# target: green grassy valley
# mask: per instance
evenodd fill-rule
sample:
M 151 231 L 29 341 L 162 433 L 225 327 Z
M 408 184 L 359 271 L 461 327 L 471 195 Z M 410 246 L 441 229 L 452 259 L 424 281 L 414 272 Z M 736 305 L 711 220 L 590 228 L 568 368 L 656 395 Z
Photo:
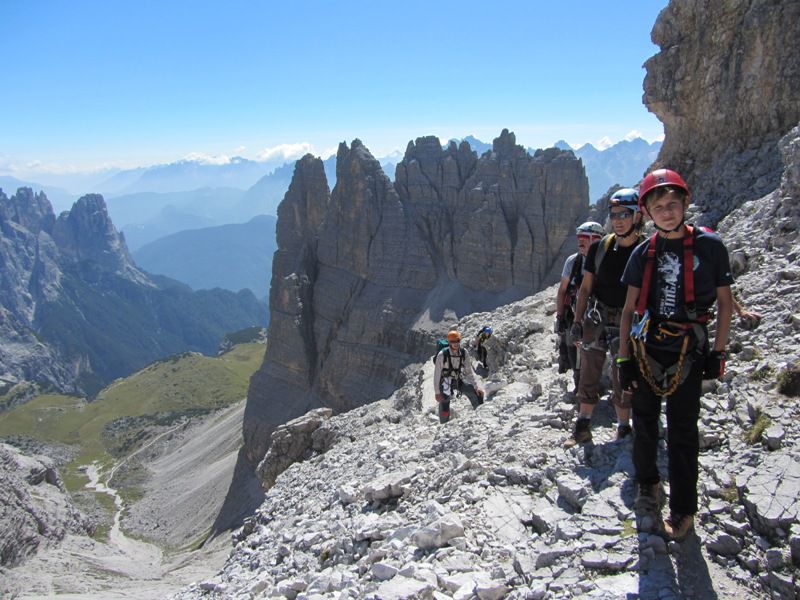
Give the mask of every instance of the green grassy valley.
M 74 452 L 72 458 L 61 470 L 68 489 L 75 491 L 83 487 L 87 480 L 79 467 L 95 462 L 105 469 L 140 448 L 156 436 L 183 423 L 188 419 L 227 407 L 246 396 L 249 379 L 263 360 L 265 345 L 258 343 L 242 343 L 216 358 L 194 353 L 185 353 L 155 362 L 126 378 L 117 380 L 102 390 L 93 401 L 71 396 L 44 394 L 0 414 L 0 438 L 29 437 L 47 443 L 67 444 Z

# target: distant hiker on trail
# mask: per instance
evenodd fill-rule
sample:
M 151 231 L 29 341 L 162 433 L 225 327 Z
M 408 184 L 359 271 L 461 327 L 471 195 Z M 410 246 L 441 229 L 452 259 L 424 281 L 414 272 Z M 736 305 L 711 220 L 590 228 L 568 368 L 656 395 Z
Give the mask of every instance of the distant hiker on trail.
M 482 363 L 484 369 L 488 370 L 487 355 L 487 351 L 484 345 L 487 340 L 492 336 L 493 330 L 491 326 L 483 326 L 475 338 L 476 353 L 479 362 Z
M 484 393 L 480 378 L 475 373 L 468 353 L 460 345 L 461 337 L 458 331 L 452 330 L 447 333 L 448 347 L 442 350 L 436 355 L 433 382 L 438 408 L 440 423 L 448 422 L 450 415 L 450 403 L 452 398 L 459 396 L 463 393 L 467 395 L 474 408 L 483 403 Z M 469 386 L 461 386 L 464 380 Z
M 581 367 L 578 388 L 579 411 L 571 439 L 566 442 L 567 447 L 592 441 L 591 416 L 599 397 L 600 382 L 607 352 L 611 353 L 612 364 L 611 369 L 612 390 L 611 399 L 617 415 L 617 439 L 622 439 L 631 434 L 630 418 L 631 394 L 622 392 L 615 362 L 619 347 L 619 329 L 622 310 L 625 303 L 627 287 L 620 281 L 627 262 L 637 244 L 643 240 L 640 233 L 642 223 L 638 203 L 639 198 L 637 190 L 624 188 L 614 193 L 609 201 L 609 217 L 613 232 L 591 245 L 586 256 L 583 278 L 576 304 L 576 317 L 571 330 L 572 339 L 578 340 Z
M 634 508 L 644 528 L 644 515 L 651 515 L 659 521 L 662 496 L 657 460 L 661 403 L 665 397 L 668 434 L 667 447 L 669 474 L 669 515 L 663 522 L 664 532 L 669 539 L 680 541 L 692 530 L 698 507 L 698 423 L 702 379 L 721 378 L 724 373 L 727 343 L 733 304 L 730 286 L 733 282 L 726 247 L 718 236 L 685 224 L 685 214 L 690 201 L 689 188 L 679 174 L 667 169 L 659 169 L 645 176 L 639 187 L 639 208 L 653 219 L 657 232 L 634 250 L 623 275 L 623 281 L 628 288 L 621 324 L 621 345 L 617 360 L 622 388 L 633 392 L 634 461 L 638 490 Z M 717 305 L 716 332 L 713 345 L 709 344 L 707 325 L 715 301 Z
M 577 294 L 582 282 L 585 257 L 592 242 L 600 239 L 605 232 L 601 224 L 594 222 L 586 222 L 577 227 L 576 232 L 578 252 L 568 257 L 563 267 L 561 279 L 556 298 L 556 312 L 555 331 L 559 337 L 558 348 L 559 354 L 558 373 L 566 373 L 568 369 L 573 369 L 574 393 L 577 393 L 579 378 L 578 357 L 575 342 L 571 337 L 570 331 L 574 318 L 574 312 Z

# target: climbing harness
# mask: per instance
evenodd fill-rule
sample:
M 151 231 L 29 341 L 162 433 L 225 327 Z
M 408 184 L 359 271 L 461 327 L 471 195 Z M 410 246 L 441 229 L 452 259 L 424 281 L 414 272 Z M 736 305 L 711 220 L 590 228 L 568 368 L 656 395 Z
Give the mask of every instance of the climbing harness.
M 657 395 L 667 396 L 673 393 L 688 375 L 688 370 L 684 368 L 687 356 L 707 342 L 707 333 L 704 325 L 709 319 L 709 313 L 698 315 L 696 309 L 694 287 L 694 228 L 690 225 L 686 225 L 686 233 L 683 239 L 684 306 L 689 320 L 685 322 L 652 318 L 647 307 L 647 303 L 656 260 L 656 246 L 658 234 L 654 233 L 649 241 L 642 283 L 630 333 L 634 354 L 643 378 Z M 672 353 L 677 351 L 678 359 L 673 365 L 666 367 L 648 355 L 647 350 L 648 342 L 651 347 Z M 693 335 L 697 343 L 690 348 L 690 339 Z

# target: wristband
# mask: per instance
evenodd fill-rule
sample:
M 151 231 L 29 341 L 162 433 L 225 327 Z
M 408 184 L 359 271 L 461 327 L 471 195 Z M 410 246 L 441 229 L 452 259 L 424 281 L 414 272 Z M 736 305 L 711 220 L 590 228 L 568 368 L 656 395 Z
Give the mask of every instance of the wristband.
M 630 357 L 617 357 L 615 360 L 617 365 L 624 364 L 622 363 L 628 362 L 631 360 Z

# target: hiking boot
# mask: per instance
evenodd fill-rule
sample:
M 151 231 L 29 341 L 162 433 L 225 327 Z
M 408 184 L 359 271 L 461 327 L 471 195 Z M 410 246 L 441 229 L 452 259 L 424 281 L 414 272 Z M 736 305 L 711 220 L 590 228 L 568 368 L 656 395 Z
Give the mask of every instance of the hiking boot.
M 668 539 L 672 541 L 681 542 L 690 534 L 693 529 L 693 515 L 675 513 L 671 512 L 669 517 L 664 520 L 664 531 Z
M 617 440 L 621 440 L 631 435 L 632 431 L 632 427 L 628 424 L 620 424 L 617 428 Z
M 639 515 L 647 513 L 657 513 L 660 511 L 663 495 L 660 483 L 650 484 L 638 483 L 638 492 L 633 506 L 635 514 Z
M 446 400 L 439 403 L 439 411 L 438 411 L 440 423 L 444 423 L 449 421 L 450 415 L 450 401 Z
M 572 436 L 565 444 L 565 447 L 571 447 L 578 444 L 584 444 L 592 442 L 591 423 L 590 418 L 580 417 L 576 421 Z

